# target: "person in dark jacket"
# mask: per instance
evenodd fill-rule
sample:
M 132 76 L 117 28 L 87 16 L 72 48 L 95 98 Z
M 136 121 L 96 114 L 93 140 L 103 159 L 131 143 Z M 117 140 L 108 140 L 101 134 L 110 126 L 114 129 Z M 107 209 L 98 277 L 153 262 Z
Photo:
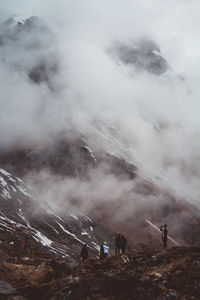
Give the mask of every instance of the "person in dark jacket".
M 115 255 L 121 254 L 120 253 L 120 251 L 122 248 L 121 234 L 119 233 L 118 233 L 115 239 Z
M 121 246 L 122 254 L 125 254 L 126 247 L 127 241 L 125 237 L 123 236 L 125 235 L 121 235 Z
M 88 249 L 86 244 L 85 243 L 83 247 L 82 247 L 80 255 L 81 259 L 82 262 L 86 260 L 88 256 Z
M 166 249 L 167 248 L 168 234 L 167 226 L 165 223 L 165 225 L 160 227 L 160 231 L 162 232 L 162 236 L 163 248 Z
M 101 259 L 104 258 L 104 249 L 103 244 L 101 244 L 100 249 L 100 257 Z

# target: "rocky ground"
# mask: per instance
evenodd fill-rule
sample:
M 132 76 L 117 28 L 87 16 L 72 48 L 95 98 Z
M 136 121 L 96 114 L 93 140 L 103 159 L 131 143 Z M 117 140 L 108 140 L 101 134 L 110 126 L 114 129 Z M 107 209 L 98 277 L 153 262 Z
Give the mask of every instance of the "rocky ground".
M 199 299 L 200 283 L 200 248 L 188 247 L 175 247 L 159 252 L 146 251 L 142 253 L 137 253 L 128 256 L 128 260 L 121 256 L 104 258 L 103 260 L 92 258 L 85 262 L 80 264 L 76 263 L 68 263 L 63 260 L 57 259 L 43 258 L 42 261 L 32 260 L 33 264 L 14 264 L 3 262 L 0 265 L 0 276 L 1 280 L 0 285 L 9 283 L 13 289 L 10 291 L 10 295 L 1 299 L 19 300 L 52 299 L 56 300 L 67 299 L 71 300 L 92 299 L 110 300 L 118 299 L 122 300 L 135 299 L 155 300 L 170 299 Z

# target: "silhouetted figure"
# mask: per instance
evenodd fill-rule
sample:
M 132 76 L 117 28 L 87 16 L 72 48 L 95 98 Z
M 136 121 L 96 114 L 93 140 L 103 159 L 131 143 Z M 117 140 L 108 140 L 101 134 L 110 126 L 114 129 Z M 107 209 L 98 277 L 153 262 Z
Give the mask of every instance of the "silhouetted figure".
M 104 256 L 104 249 L 103 244 L 101 244 L 100 249 L 100 258 L 102 259 Z
M 168 233 L 167 226 L 165 223 L 165 225 L 160 227 L 160 231 L 162 232 L 162 236 L 163 248 L 166 249 L 167 247 Z
M 80 257 L 81 257 L 81 261 L 83 261 L 87 259 L 88 255 L 88 249 L 86 244 L 85 243 L 81 250 Z
M 109 250 L 109 246 L 108 246 L 107 242 L 104 242 L 103 246 L 104 250 L 104 257 L 107 257 L 108 255 Z
M 29 242 L 28 238 L 24 238 L 26 239 L 22 242 L 22 252 L 27 254 L 29 250 Z
M 121 254 L 120 253 L 121 248 L 122 250 L 122 242 L 120 233 L 118 233 L 115 239 L 115 255 Z
M 121 246 L 122 254 L 125 254 L 126 246 L 127 242 L 126 238 L 122 235 L 121 236 Z

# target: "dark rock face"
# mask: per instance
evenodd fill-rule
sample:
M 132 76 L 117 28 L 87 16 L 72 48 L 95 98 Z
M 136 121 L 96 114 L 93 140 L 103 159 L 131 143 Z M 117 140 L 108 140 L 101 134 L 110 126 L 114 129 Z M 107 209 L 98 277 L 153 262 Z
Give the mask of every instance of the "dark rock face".
M 43 169 L 49 169 L 53 173 L 59 175 L 72 176 L 80 176 L 84 175 L 89 168 L 95 166 L 95 159 L 90 153 L 85 144 L 84 144 L 79 141 L 74 142 L 70 142 L 66 141 L 59 141 L 52 145 L 46 145 L 40 148 L 34 147 L 26 149 L 20 148 L 15 151 L 2 152 L 0 156 L 0 162 L 3 167 L 7 165 L 7 169 L 12 172 L 20 176 L 24 176 L 30 172 L 35 171 L 37 172 Z
M 19 16 L 14 16 L 9 18 L 1 25 L 7 27 L 8 29 L 11 28 L 29 29 L 33 29 L 37 27 L 45 27 L 44 23 L 37 17 L 36 16 L 32 16 L 28 18 L 18 17 Z
M 128 163 L 124 160 L 103 152 L 97 155 L 94 153 L 82 139 L 72 140 L 63 139 L 56 141 L 52 144 L 46 144 L 40 147 L 33 146 L 29 148 L 21 147 L 16 148 L 16 150 L 4 151 L 0 149 L 0 165 L 12 173 L 22 177 L 34 171 L 38 172 L 43 169 L 47 169 L 52 173 L 58 175 L 84 178 L 88 178 L 89 173 L 92 169 L 97 168 L 104 164 L 107 166 L 107 173 L 113 174 L 117 176 L 132 180 L 136 177 L 137 169 L 133 164 Z
M 26 19 L 14 17 L 9 19 L 4 23 L 0 25 L 0 58 L 2 49 L 3 60 L 7 62 L 14 71 L 21 72 L 25 72 L 32 83 L 38 84 L 43 83 L 47 84 L 50 89 L 54 89 L 53 81 L 56 76 L 58 72 L 60 63 L 58 57 L 53 50 L 49 50 L 52 48 L 52 40 L 55 41 L 56 37 L 54 35 L 44 23 L 37 17 L 33 16 Z M 14 50 L 17 58 L 19 59 L 16 61 L 5 56 L 5 52 L 10 53 L 9 51 L 3 51 L 6 47 L 10 48 L 11 46 Z
M 103 158 L 103 162 L 110 166 L 108 170 L 111 173 L 122 178 L 133 180 L 137 175 L 137 167 L 134 165 L 130 163 L 127 163 L 125 160 L 121 159 L 118 158 L 109 154 L 106 154 Z
M 43 60 L 34 67 L 30 71 L 28 75 L 31 80 L 32 81 L 37 84 L 41 83 L 42 82 L 49 82 L 53 75 L 55 75 L 58 71 L 58 65 L 54 62 L 47 61 Z
M 146 71 L 155 75 L 160 75 L 166 72 L 168 68 L 168 66 L 167 62 L 161 55 L 160 49 L 159 48 L 154 42 L 147 40 L 142 40 L 135 44 L 128 44 L 118 43 L 115 47 L 113 51 L 113 52 L 118 58 L 121 62 L 127 65 L 131 66 L 131 65 L 141 70 L 146 70 Z

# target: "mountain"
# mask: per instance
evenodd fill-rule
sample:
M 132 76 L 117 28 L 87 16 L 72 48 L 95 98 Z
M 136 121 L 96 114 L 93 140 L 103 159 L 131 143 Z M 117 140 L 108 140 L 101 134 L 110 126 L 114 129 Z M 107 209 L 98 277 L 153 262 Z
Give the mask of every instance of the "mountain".
M 54 145 L 37 148 L 18 149 L 0 153 L 0 164 L 5 168 L 1 170 L 1 215 L 2 229 L 8 227 L 9 240 L 13 240 L 13 231 L 19 231 L 19 241 L 28 235 L 33 243 L 46 246 L 47 250 L 58 255 L 67 255 L 69 259 L 77 259 L 82 244 L 86 243 L 91 247 L 92 253 L 97 255 L 100 244 L 105 240 L 109 242 L 112 252 L 114 247 L 113 237 L 118 231 L 122 232 L 128 237 L 129 247 L 140 250 L 149 247 L 154 249 L 161 248 L 160 235 L 158 228 L 161 224 L 167 223 L 170 227 L 170 232 L 172 236 L 171 245 L 200 245 L 200 238 L 198 233 L 199 223 L 199 215 L 195 208 L 184 200 L 175 198 L 150 180 L 144 180 L 137 173 L 137 168 L 124 160 L 105 153 L 96 153 L 82 140 L 62 140 Z M 130 186 L 128 190 L 124 190 L 122 199 L 118 198 L 111 202 L 108 194 L 106 198 L 94 202 L 91 207 L 87 207 L 88 216 L 81 215 L 85 197 L 91 197 L 89 191 L 82 197 L 80 193 L 74 196 L 66 194 L 61 203 L 64 208 L 58 209 L 60 203 L 56 204 L 56 199 L 52 202 L 45 202 L 37 199 L 44 189 L 51 188 L 54 182 L 42 187 L 42 177 L 39 187 L 39 193 L 35 196 L 34 185 L 32 190 L 19 178 L 8 173 L 5 169 L 25 179 L 33 176 L 37 178 L 42 171 L 49 170 L 57 178 L 61 177 L 66 187 L 71 184 L 68 177 L 83 184 L 84 190 L 92 182 L 92 176 L 96 176 L 94 172 L 100 172 L 106 164 L 104 176 L 113 177 L 120 183 L 128 182 Z M 102 175 L 94 182 L 100 185 L 103 180 Z M 47 174 L 45 181 L 52 181 L 51 176 Z M 71 215 L 68 210 L 70 206 L 72 210 Z M 139 205 L 145 200 L 146 205 Z M 78 214 L 74 216 L 74 209 Z
M 59 243 L 59 247 L 70 247 L 69 243 L 64 241 L 65 235 L 71 235 L 70 240 L 76 240 L 79 245 L 78 252 L 82 242 L 87 241 L 93 247 L 91 241 L 99 245 L 104 239 L 104 235 L 96 236 L 94 232 L 90 232 L 90 226 L 94 227 L 85 215 L 89 216 L 99 231 L 105 230 L 108 234 L 108 239 L 113 246 L 113 234 L 121 230 L 128 238 L 131 248 L 161 247 L 159 233 L 151 224 L 157 227 L 165 223 L 169 224 L 172 237 L 177 243 L 191 245 L 199 245 L 199 236 L 198 232 L 199 216 L 195 206 L 166 188 L 158 176 L 141 173 L 141 162 L 134 153 L 130 158 L 130 149 L 127 137 L 123 140 L 120 134 L 120 129 L 103 117 L 98 120 L 93 120 L 87 133 L 78 128 L 71 130 L 67 138 L 64 129 L 55 131 L 50 137 L 44 134 L 43 139 L 27 140 L 19 139 L 7 146 L 0 147 L 0 165 L 4 173 L 1 178 L 2 196 L 2 216 L 13 222 L 23 225 L 21 229 L 30 231 L 32 237 L 43 234 L 50 246 L 51 241 Z M 56 39 L 55 33 L 39 18 L 33 16 L 28 18 L 13 17 L 1 24 L 0 33 L 0 53 L 3 62 L 7 64 L 10 70 L 21 75 L 20 80 L 27 80 L 31 87 L 42 92 L 42 99 L 48 89 L 51 97 L 55 92 L 55 84 L 61 61 L 52 44 L 52 40 Z M 118 42 L 109 50 L 109 54 L 112 59 L 139 72 L 145 71 L 152 75 L 164 75 L 169 68 L 169 64 L 163 56 L 159 47 L 156 43 L 148 39 L 141 39 L 130 43 Z M 157 139 L 164 135 L 167 125 L 161 127 L 151 120 L 148 124 Z M 38 115 L 42 115 L 46 108 L 52 105 L 46 99 L 31 115 L 37 123 Z M 17 177 L 24 181 L 32 184 L 32 191 L 26 191 L 27 187 L 22 181 L 20 186 Z M 11 59 L 10 50 L 14 46 L 16 51 L 16 58 Z M 58 120 L 59 116 L 54 111 L 49 114 Z M 77 258 L 76 246 L 74 251 L 71 256 Z M 59 188 L 62 188 L 62 197 L 56 195 L 60 195 Z M 164 162 L 168 164 L 168 159 L 164 156 Z M 60 103 L 57 98 L 52 98 L 56 102 Z M 69 209 L 74 216 L 70 216 Z M 57 126 L 56 121 L 52 128 Z M 158 174 L 164 173 L 162 169 Z M 58 210 L 58 206 L 64 209 Z M 54 194 L 50 196 L 52 190 Z M 23 58 L 22 53 L 26 54 Z
M 192 150 L 184 152 L 181 140 L 191 141 L 196 154 L 194 131 L 187 130 L 176 116 L 171 119 L 159 109 L 152 110 L 154 99 L 165 107 L 169 101 L 170 112 L 176 109 L 173 101 L 177 97 L 179 106 L 179 100 L 190 94 L 183 79 L 165 76 L 170 69 L 170 65 L 156 42 L 150 39 L 110 42 L 112 46 L 97 50 L 92 44 L 80 47 L 78 42 L 72 39 L 72 48 L 75 44 L 75 63 L 70 64 L 74 57 L 70 53 L 70 45 L 62 44 L 62 50 L 54 46 L 60 43 L 61 37 L 56 35 L 57 27 L 48 26 L 38 17 L 19 17 L 15 16 L 0 24 L 0 63 L 5 73 L 0 74 L 4 81 L 2 101 L 3 105 L 0 153 L 0 296 L 10 294 L 13 300 L 38 299 L 134 299 L 164 299 L 172 297 L 183 299 L 195 299 L 198 295 L 200 228 L 199 211 L 195 202 L 187 198 L 184 192 L 176 193 L 176 185 L 180 176 L 185 175 L 184 180 L 198 177 L 198 164 Z M 123 234 L 128 242 L 126 250 L 129 256 L 115 256 L 115 237 L 117 233 Z M 100 77 L 93 71 L 87 89 L 86 70 L 97 63 L 102 64 L 108 64 Z M 168 227 L 168 250 L 163 250 L 160 228 L 165 223 Z M 99 247 L 105 240 L 109 246 L 109 258 L 99 260 Z M 89 260 L 80 265 L 80 250 L 85 243 L 89 250 Z M 149 85 L 145 93 L 137 93 L 145 84 Z M 172 91 L 178 87 L 178 92 L 171 101 Z M 101 60 L 92 60 L 93 50 Z M 23 241 L 27 241 L 28 247 L 26 251 L 22 247 Z M 79 79 L 79 63 L 83 69 Z M 84 51 L 89 59 L 84 63 Z M 98 105 L 92 103 L 100 97 Z M 127 75 L 127 71 L 131 74 L 134 80 Z M 159 89 L 158 96 L 153 90 Z M 123 88 L 115 89 L 118 84 Z M 195 189 L 197 184 L 194 179 Z
M 59 69 L 59 63 L 57 58 L 51 45 L 52 41 L 56 39 L 55 35 L 53 33 L 45 24 L 41 19 L 35 16 L 27 17 L 15 16 L 10 18 L 5 22 L 0 24 L 0 50 L 6 47 L 7 51 L 3 51 L 4 60 L 10 67 L 13 72 L 17 70 L 21 74 L 25 74 L 32 83 L 37 84 L 46 83 L 53 90 L 53 81 Z M 16 56 L 11 59 L 9 51 L 10 47 L 14 47 Z M 47 45 L 49 46 L 48 51 L 48 56 L 46 55 Z M 23 56 L 24 51 L 28 54 Z
M 13 176 L 3 169 L 0 169 L 0 203 L 1 207 L 0 216 L 0 228 L 1 250 L 5 256 L 8 255 L 11 260 L 17 255 L 22 254 L 22 242 L 28 237 L 30 251 L 34 251 L 52 256 L 58 256 L 63 257 L 70 261 L 79 259 L 80 250 L 83 244 L 86 242 L 92 255 L 98 255 L 99 247 L 105 237 L 112 244 L 113 237 L 111 232 L 103 228 L 87 216 L 79 215 L 76 216 L 65 211 L 61 214 L 57 215 L 51 211 L 50 207 L 42 207 L 37 199 L 31 195 L 32 191 L 19 177 Z
M 136 68 L 139 72 L 139 70 L 144 71 L 144 70 L 151 74 L 156 75 L 161 75 L 165 73 L 169 69 L 169 65 L 165 59 L 162 55 L 159 46 L 154 42 L 150 40 L 146 39 L 141 39 L 135 42 L 127 43 L 117 42 L 110 51 L 111 53 L 117 60 L 131 68 Z

